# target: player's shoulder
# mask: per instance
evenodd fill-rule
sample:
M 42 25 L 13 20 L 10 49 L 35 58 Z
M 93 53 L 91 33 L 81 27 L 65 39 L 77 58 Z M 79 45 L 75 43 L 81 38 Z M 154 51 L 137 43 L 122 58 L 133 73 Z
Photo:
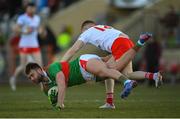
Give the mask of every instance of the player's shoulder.
M 96 24 L 95 26 L 93 26 L 87 29 L 84 33 L 87 34 L 92 32 L 96 29 L 93 28 L 97 26 Z
M 57 70 L 61 69 L 61 65 L 60 62 L 53 62 L 52 64 L 48 65 L 47 69 L 45 70 L 50 74 L 57 71 Z
M 105 25 L 99 24 L 96 25 L 92 27 L 98 27 L 103 26 Z
M 97 25 L 93 26 L 88 29 L 87 31 L 91 31 L 89 32 L 93 31 L 97 31 L 97 29 L 100 30 L 101 28 L 101 30 L 105 28 L 114 28 L 111 26 L 100 24 Z
M 18 19 L 25 19 L 27 17 L 25 13 L 21 14 L 18 16 Z
M 53 67 L 61 64 L 59 63 L 61 62 L 54 62 L 50 64 L 49 65 L 48 67 L 50 67 L 48 68 Z

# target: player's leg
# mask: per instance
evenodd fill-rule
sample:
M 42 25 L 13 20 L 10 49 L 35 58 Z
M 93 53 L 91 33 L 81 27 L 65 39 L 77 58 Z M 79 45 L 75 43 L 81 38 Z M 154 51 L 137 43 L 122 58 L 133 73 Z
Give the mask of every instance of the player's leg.
M 42 62 L 42 56 L 40 51 L 38 51 L 33 53 L 32 52 L 32 56 L 35 62 L 37 62 L 41 67 L 43 63 Z
M 86 71 L 90 73 L 100 77 L 104 79 L 107 78 L 111 78 L 115 80 L 124 81 L 126 81 L 127 77 L 123 76 L 120 72 L 114 69 L 111 69 L 107 67 L 106 63 L 103 62 L 97 55 L 87 54 L 85 55 L 81 55 L 80 58 L 79 62 L 81 67 Z
M 134 58 L 137 52 L 151 36 L 150 34 L 146 33 L 141 35 L 140 36 L 140 37 L 138 41 L 134 47 L 133 47 L 133 43 L 127 39 L 124 40 L 124 38 L 119 42 L 122 42 L 123 40 L 124 44 L 122 43 L 124 45 L 120 46 L 121 45 L 117 46 L 115 44 L 114 48 L 114 53 L 116 56 L 112 57 L 108 60 L 107 65 L 108 67 L 119 70 L 120 71 Z M 109 81 L 105 81 L 105 85 L 106 89 L 107 97 L 110 97 L 107 95 L 112 94 L 113 94 L 114 90 L 114 81 L 112 80 L 107 80 Z M 117 48 L 120 49 L 124 49 L 117 52 Z M 120 44 L 117 40 L 117 45 L 118 43 Z M 114 58 L 114 57 L 116 58 L 116 62 Z M 133 48 L 131 48 L 132 46 Z
M 120 71 L 133 59 L 137 52 L 151 36 L 151 35 L 146 33 L 141 35 L 140 36 L 140 37 L 138 41 L 134 47 L 132 48 L 131 48 L 133 45 L 134 44 L 129 41 L 125 40 L 126 47 L 124 49 L 124 45 L 121 47 L 126 51 L 118 51 L 120 52 L 114 51 L 118 53 L 114 54 L 118 56 L 116 57 L 115 55 L 116 60 L 117 58 L 116 62 L 114 58 L 115 57 L 109 58 L 111 59 L 107 62 L 107 66 L 114 69 L 118 69 Z M 114 85 L 114 80 L 107 80 L 105 81 L 106 93 L 106 103 L 108 103 L 109 97 L 112 97 L 113 99 Z M 120 49 L 122 48 L 117 48 L 116 44 L 115 47 L 115 51 L 116 49 Z M 100 107 L 103 107 L 107 104 L 104 105 Z M 118 40 L 117 43 L 118 45 Z M 113 100 L 112 98 L 111 100 Z M 122 43 L 122 40 L 121 41 Z
M 125 66 L 126 64 L 127 66 L 127 63 L 133 59 L 136 54 L 136 51 L 130 48 L 134 47 L 133 46 L 133 42 L 130 39 L 126 38 L 122 37 L 124 38 L 119 37 L 121 38 L 116 39 L 115 42 L 114 41 L 111 51 L 112 49 L 112 55 L 113 55 L 106 63 L 109 68 L 117 69 L 121 71 Z M 105 81 L 106 93 L 106 104 L 100 107 L 100 108 L 104 108 L 107 104 L 108 102 L 109 104 L 109 97 L 111 98 L 110 100 L 113 100 L 114 85 L 114 81 L 112 80 L 107 80 Z M 122 57 L 122 61 L 121 59 Z
M 140 71 L 134 71 L 136 72 L 127 73 L 126 76 L 135 80 L 141 80 L 146 78 L 150 80 L 154 80 L 159 77 L 160 79 L 160 72 L 155 73 Z
M 113 79 L 107 79 L 106 81 L 105 79 L 105 83 L 106 97 L 106 103 L 98 108 L 104 109 L 102 108 L 113 108 L 114 110 L 115 106 L 113 102 L 114 96 L 114 87 L 115 83 Z M 105 63 L 107 64 L 111 64 L 109 66 L 109 68 L 113 68 L 116 69 L 115 66 L 116 68 L 116 63 L 114 58 L 112 57 L 108 60 L 109 61 Z
M 122 81 L 126 80 L 126 77 L 125 77 L 118 71 L 114 69 L 109 69 L 103 61 L 98 59 L 89 59 L 86 66 L 86 70 L 90 73 L 91 73 L 97 76 L 105 79 L 107 78 L 111 78 L 115 80 Z
M 124 86 L 123 90 L 120 95 L 122 97 L 120 98 L 124 98 L 128 97 L 128 96 L 131 92 L 132 89 L 137 86 L 137 82 L 133 80 L 129 81 L 124 82 Z M 130 62 L 129 63 L 122 71 L 122 74 L 126 75 L 124 76 L 129 76 L 127 75 L 133 72 L 132 61 Z
M 112 79 L 106 79 L 105 82 L 106 98 L 106 103 L 98 108 L 113 108 L 114 110 L 115 107 L 113 99 L 114 99 L 114 87 L 115 81 Z
M 122 71 L 122 75 L 123 74 L 130 79 L 137 80 L 142 80 L 146 78 L 146 79 L 150 80 L 154 80 L 155 82 L 155 86 L 157 87 L 159 86 L 157 85 L 162 83 L 162 76 L 160 72 L 154 73 L 141 71 L 137 71 L 133 72 L 132 63 L 131 61 Z
M 128 65 L 120 72 L 126 76 L 130 76 L 127 74 L 131 74 L 133 71 L 132 61 L 131 60 L 128 64 Z
M 162 76 L 160 72 L 155 73 L 140 71 L 134 71 L 133 73 L 132 62 L 130 62 L 122 71 L 121 73 L 123 74 L 130 79 L 137 80 L 142 80 L 146 78 L 146 79 L 150 80 L 154 80 L 155 82 L 155 86 L 158 87 L 158 84 L 162 83 Z
M 128 38 L 118 38 L 120 39 L 115 39 L 117 40 L 113 43 L 112 50 L 112 55 L 113 55 L 106 63 L 109 68 L 118 69 L 120 71 L 124 68 L 126 64 L 133 59 L 136 54 L 136 51 L 130 48 L 134 47 L 133 46 L 132 40 L 131 42 Z M 106 103 L 102 106 L 99 107 L 101 108 L 105 108 L 108 103 L 112 100 L 113 101 L 114 84 L 114 80 L 105 80 L 106 96 Z
M 135 46 L 134 45 L 132 41 L 126 38 L 120 38 L 116 41 L 115 42 L 112 47 L 112 51 L 113 57 L 111 57 L 107 63 L 108 67 L 112 68 L 117 69 L 120 71 L 134 58 L 136 54 L 143 45 L 144 47 L 145 42 L 148 41 L 151 36 L 150 34 L 146 33 L 145 34 L 141 34 L 140 37 Z M 113 63 L 113 59 L 115 59 L 114 61 Z
M 132 89 L 133 88 L 138 84 L 135 81 L 131 80 L 130 80 L 126 77 L 123 75 L 118 71 L 114 69 L 109 69 L 106 65 L 105 63 L 100 60 L 94 59 L 90 59 L 87 63 L 87 68 L 86 66 L 87 71 L 98 76 L 102 78 L 111 78 L 115 80 L 117 80 L 123 82 L 124 86 L 123 93 L 122 91 L 122 96 L 120 97 L 124 98 L 127 97 L 130 93 Z M 94 67 L 94 66 L 98 66 L 99 67 Z
M 16 89 L 16 79 L 18 75 L 22 72 L 25 66 L 27 59 L 27 54 L 21 53 L 20 54 L 20 64 L 15 70 L 14 75 L 10 78 L 9 82 L 12 90 L 15 91 Z
M 115 55 L 116 61 L 116 66 L 114 68 L 120 71 L 126 67 L 131 60 L 132 62 L 132 60 L 135 56 L 136 54 L 143 45 L 144 47 L 145 42 L 149 40 L 151 38 L 151 34 L 147 33 L 143 34 L 141 34 L 139 39 L 135 45 L 136 46 L 132 46 L 134 45 L 131 41 L 125 40 L 122 42 L 121 40 L 122 44 L 122 45 L 119 46 L 119 50 L 120 49 L 118 53 L 115 53 L 116 57 Z M 118 56 L 119 54 L 119 58 Z M 113 65 L 114 67 L 114 64 Z
M 116 67 L 113 67 L 116 69 L 120 71 L 122 71 L 122 69 L 123 69 L 127 66 L 130 61 L 132 61 L 132 60 L 135 56 L 137 52 L 133 49 L 130 49 L 122 55 L 121 58 L 117 59 L 116 62 Z
M 80 66 L 82 67 L 82 71 L 83 71 L 87 73 L 84 73 L 83 72 L 84 76 L 84 77 L 91 78 L 89 77 L 93 77 L 95 76 L 91 76 L 89 72 L 86 72 L 88 70 L 86 70 L 87 61 L 88 61 L 93 58 L 94 59 L 98 59 L 101 63 L 102 62 L 101 58 L 99 56 L 91 54 L 86 54 L 81 56 L 80 57 Z M 105 108 L 113 108 L 114 110 L 115 107 L 113 103 L 113 96 L 112 98 L 113 94 L 111 93 L 106 94 L 108 95 L 107 100 L 108 103 L 106 104 Z M 94 65 L 99 67 L 99 65 L 98 64 Z M 109 80 L 105 80 L 109 83 L 110 80 Z M 93 69 L 94 67 L 93 63 L 91 66 L 93 66 Z M 114 83 L 114 81 L 113 80 L 110 81 L 113 81 L 112 83 Z M 105 90 L 109 90 L 111 89 L 107 89 Z M 101 65 L 103 63 L 99 64 Z M 85 74 L 86 74 L 88 75 L 86 76 Z M 113 87 L 112 90 L 114 90 Z M 103 65 L 104 67 L 104 62 Z M 112 92 L 114 91 L 109 91 Z
M 136 71 L 131 73 L 126 74 L 127 77 L 135 80 L 141 80 L 146 78 L 146 79 L 150 80 L 154 80 L 155 82 L 155 86 L 158 87 L 160 87 L 158 86 L 162 84 L 162 76 L 160 72 L 153 73 L 149 72 L 140 71 Z

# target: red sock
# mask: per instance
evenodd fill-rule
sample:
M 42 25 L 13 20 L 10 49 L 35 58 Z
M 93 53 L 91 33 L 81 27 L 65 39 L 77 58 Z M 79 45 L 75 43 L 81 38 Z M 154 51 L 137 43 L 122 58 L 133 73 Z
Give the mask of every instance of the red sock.
M 153 80 L 153 77 L 154 73 L 150 73 L 148 72 L 146 73 L 145 74 L 145 78 L 150 79 L 148 80 Z
M 108 103 L 112 105 L 113 103 L 113 93 L 107 93 L 106 98 L 106 103 Z

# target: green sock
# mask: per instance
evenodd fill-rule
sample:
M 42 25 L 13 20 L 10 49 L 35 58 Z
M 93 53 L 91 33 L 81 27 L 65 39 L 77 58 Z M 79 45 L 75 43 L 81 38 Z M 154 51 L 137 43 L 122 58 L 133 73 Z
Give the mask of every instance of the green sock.
M 118 80 L 119 81 L 123 83 L 123 84 L 128 80 L 130 80 L 128 78 L 122 75 L 122 76 L 119 77 Z

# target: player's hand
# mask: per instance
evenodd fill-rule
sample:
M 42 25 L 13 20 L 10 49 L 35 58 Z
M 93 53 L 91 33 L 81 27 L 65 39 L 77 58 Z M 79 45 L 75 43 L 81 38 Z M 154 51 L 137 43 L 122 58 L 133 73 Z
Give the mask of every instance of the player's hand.
M 60 105 L 61 109 L 64 109 L 65 105 L 64 107 L 64 104 L 62 104 Z
M 53 106 L 53 110 L 60 111 L 62 108 L 59 106 Z
M 23 32 L 23 34 L 28 34 L 32 33 L 33 29 L 34 28 L 28 27 L 27 26 Z
M 59 105 L 53 106 L 53 110 L 55 110 L 59 111 L 63 109 L 64 109 L 64 105 L 63 103 L 60 107 Z
M 54 107 L 57 105 L 57 95 L 55 90 L 51 90 L 51 92 L 49 96 L 48 97 L 49 100 L 51 105 Z

